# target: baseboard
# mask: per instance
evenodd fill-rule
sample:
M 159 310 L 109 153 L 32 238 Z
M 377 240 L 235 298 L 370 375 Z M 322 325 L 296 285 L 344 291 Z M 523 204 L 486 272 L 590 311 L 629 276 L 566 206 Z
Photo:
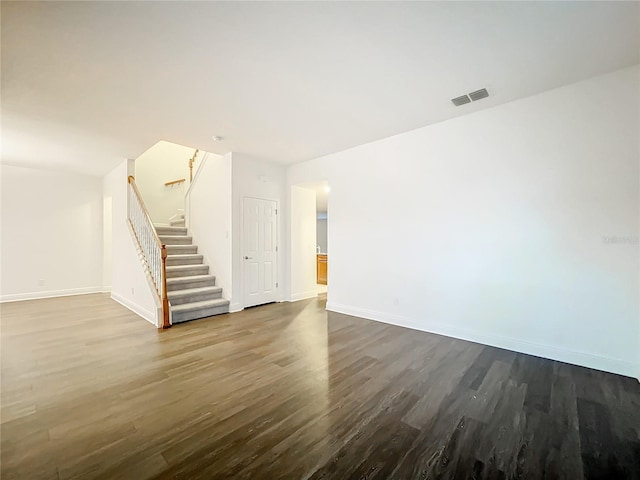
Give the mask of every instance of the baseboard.
M 117 293 L 112 292 L 111 297 L 114 300 L 130 310 L 151 323 L 155 326 L 157 326 L 157 321 L 156 316 L 153 312 L 146 309 L 126 298 Z
M 103 292 L 103 287 L 99 286 L 95 287 L 86 287 L 70 289 L 46 291 L 44 292 L 32 292 L 28 293 L 4 295 L 0 296 L 0 303 L 20 301 L 60 297 L 86 294 L 99 293 Z
M 102 293 L 111 293 L 112 289 L 112 286 L 110 285 L 106 286 L 103 286 L 101 290 Z
M 474 331 L 437 323 L 419 324 L 414 320 L 407 317 L 333 303 L 327 303 L 326 310 L 381 322 L 406 328 L 423 331 L 482 344 L 549 359 L 631 377 L 635 378 L 639 377 L 638 366 L 623 360 L 540 344 L 494 335 L 489 335 Z
M 289 301 L 292 302 L 303 300 L 311 298 L 315 298 L 318 295 L 316 290 L 312 290 L 312 291 L 303 292 L 294 294 L 291 295 Z
M 244 308 L 241 303 L 231 303 L 229 307 L 229 312 L 232 313 L 236 313 L 240 311 L 244 310 Z

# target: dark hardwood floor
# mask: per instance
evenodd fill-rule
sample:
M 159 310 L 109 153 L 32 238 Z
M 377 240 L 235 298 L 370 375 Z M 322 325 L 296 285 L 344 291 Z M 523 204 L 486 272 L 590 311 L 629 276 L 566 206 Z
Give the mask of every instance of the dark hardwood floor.
M 160 332 L 102 294 L 2 304 L 1 479 L 286 479 L 640 479 L 640 385 L 636 380 L 444 337 L 326 312 L 323 299 L 272 305 L 185 324 Z

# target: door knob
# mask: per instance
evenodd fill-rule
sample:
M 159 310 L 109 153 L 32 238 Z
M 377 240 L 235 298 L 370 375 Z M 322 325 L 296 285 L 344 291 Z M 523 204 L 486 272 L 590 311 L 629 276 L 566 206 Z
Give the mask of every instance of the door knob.
M 244 256 L 245 261 L 247 259 L 252 259 L 252 257 Z

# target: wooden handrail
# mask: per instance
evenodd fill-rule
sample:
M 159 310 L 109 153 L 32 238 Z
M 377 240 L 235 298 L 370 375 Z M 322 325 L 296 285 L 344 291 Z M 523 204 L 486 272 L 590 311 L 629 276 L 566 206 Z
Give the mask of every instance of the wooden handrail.
M 184 178 L 176 180 L 173 181 L 167 182 L 164 183 L 165 186 L 169 186 L 181 183 L 186 181 L 186 179 Z
M 153 226 L 153 222 L 152 221 L 148 211 L 143 201 L 140 193 L 135 182 L 135 177 L 130 175 L 128 178 L 128 183 L 132 185 L 134 191 L 139 201 L 143 211 L 149 224 Z M 163 245 L 159 238 L 154 228 L 153 230 L 155 239 L 159 247 L 162 249 Z
M 128 175 L 128 182 L 131 186 L 133 191 L 136 196 L 143 213 L 153 232 L 154 238 L 160 250 L 161 256 L 161 285 L 156 285 L 157 288 L 161 297 L 162 307 L 162 322 L 161 329 L 171 328 L 169 309 L 169 305 L 167 287 L 166 265 L 167 253 L 166 245 L 161 242 L 152 222 L 151 218 L 135 182 L 134 176 Z M 141 245 L 140 240 L 133 229 L 134 235 L 139 246 Z
M 199 149 L 195 149 L 194 155 L 193 155 L 189 161 L 190 180 L 190 184 L 193 180 L 193 165 L 199 152 Z

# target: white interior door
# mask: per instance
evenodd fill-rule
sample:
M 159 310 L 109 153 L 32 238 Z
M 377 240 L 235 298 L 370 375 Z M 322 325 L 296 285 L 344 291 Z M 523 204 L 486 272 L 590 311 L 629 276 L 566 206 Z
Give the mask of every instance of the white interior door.
M 245 197 L 243 204 L 243 248 L 245 307 L 253 306 L 276 301 L 277 297 L 277 206 L 275 201 Z

